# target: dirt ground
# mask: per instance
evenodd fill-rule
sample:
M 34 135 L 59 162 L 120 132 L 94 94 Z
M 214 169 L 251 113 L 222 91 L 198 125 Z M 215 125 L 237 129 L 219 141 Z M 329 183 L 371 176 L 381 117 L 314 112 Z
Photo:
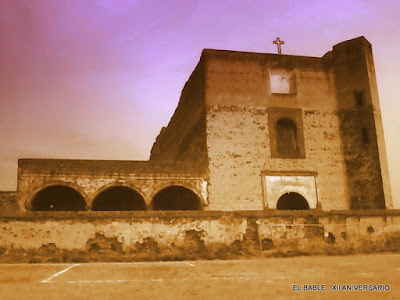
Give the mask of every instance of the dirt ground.
M 163 262 L 105 263 L 61 264 L 0 264 L 0 299 L 117 299 L 121 297 L 125 299 L 308 299 L 400 299 L 400 254 L 380 254 L 374 255 L 301 257 L 242 260 L 230 260 Z M 385 289 L 387 291 L 356 291 L 355 289 Z M 342 290 L 351 288 L 353 291 Z

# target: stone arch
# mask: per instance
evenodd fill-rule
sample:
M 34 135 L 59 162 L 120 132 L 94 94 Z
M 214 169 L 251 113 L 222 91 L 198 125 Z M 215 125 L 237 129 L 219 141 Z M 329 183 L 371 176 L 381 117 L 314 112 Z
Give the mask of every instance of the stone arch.
M 168 185 L 160 189 L 153 195 L 152 202 L 152 209 L 155 210 L 200 210 L 202 206 L 202 198 L 192 189 L 182 185 Z
M 297 127 L 296 122 L 289 118 L 282 118 L 277 121 L 276 126 L 276 134 L 277 140 L 276 138 L 277 148 L 278 152 L 285 155 L 290 155 L 297 152 L 299 150 L 298 139 Z
M 100 189 L 92 199 L 91 206 L 93 211 L 132 211 L 139 210 L 141 211 L 146 210 L 146 204 L 144 196 L 140 192 L 133 188 L 125 185 L 117 185 L 113 185 L 107 186 Z
M 147 203 L 149 202 L 145 200 L 149 199 L 147 198 L 141 189 L 136 186 L 118 182 L 111 182 L 113 183 L 109 183 L 102 186 L 94 192 L 88 202 L 88 206 L 91 207 L 94 201 L 97 197 L 100 194 L 104 191 L 110 188 L 110 187 L 114 187 L 118 186 L 123 187 L 127 187 L 133 190 L 139 194 L 145 201 Z
M 157 194 L 162 190 L 168 187 L 173 186 L 180 186 L 185 188 L 191 191 L 196 194 L 196 196 L 200 199 L 201 203 L 201 206 L 205 206 L 206 202 L 201 192 L 196 186 L 195 184 L 179 180 L 169 180 L 165 182 L 154 187 L 153 192 L 152 192 L 148 198 L 152 201 Z
M 71 182 L 67 182 L 59 180 L 53 180 L 55 179 L 51 180 L 47 180 L 41 185 L 36 185 L 32 187 L 27 191 L 25 204 L 25 208 L 28 210 L 32 210 L 32 201 L 36 194 L 38 194 L 40 191 L 52 186 L 64 186 L 69 187 L 75 190 L 82 195 L 85 200 L 86 206 L 87 208 L 88 200 L 87 194 L 83 188 L 75 183 Z
M 305 197 L 304 198 L 301 194 L 294 192 L 290 192 L 282 195 L 279 199 L 277 203 L 277 209 L 280 210 L 307 210 L 310 208 L 308 202 Z
M 65 184 L 56 184 L 52 185 L 49 185 L 40 189 L 40 190 L 36 192 L 31 201 L 30 206 L 31 210 L 36 211 L 81 211 L 86 210 L 86 202 L 84 198 L 80 192 L 76 189 Z

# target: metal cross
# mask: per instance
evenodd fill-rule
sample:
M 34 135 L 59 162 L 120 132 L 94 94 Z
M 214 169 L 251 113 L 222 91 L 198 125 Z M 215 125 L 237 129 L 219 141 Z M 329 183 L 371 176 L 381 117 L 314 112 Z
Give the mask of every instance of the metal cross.
M 281 54 L 281 44 L 284 44 L 284 41 L 281 41 L 279 37 L 277 37 L 275 41 L 272 42 L 275 44 L 277 44 L 278 52 L 278 54 Z

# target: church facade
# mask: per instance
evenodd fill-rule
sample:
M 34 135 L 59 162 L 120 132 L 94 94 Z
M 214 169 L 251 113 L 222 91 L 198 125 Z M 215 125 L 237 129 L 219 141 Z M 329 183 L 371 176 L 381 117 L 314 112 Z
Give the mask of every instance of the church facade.
M 97 211 L 148 210 L 214 210 L 223 211 L 276 209 L 289 210 L 319 209 L 324 210 L 387 209 L 392 207 L 387 161 L 371 46 L 363 36 L 336 45 L 322 57 L 311 57 L 204 49 L 198 64 L 185 85 L 178 106 L 167 127 L 162 129 L 153 146 L 150 161 L 113 161 L 34 159 L 20 159 L 18 163 L 18 185 L 14 200 L 19 211 L 61 210 L 93 210 Z

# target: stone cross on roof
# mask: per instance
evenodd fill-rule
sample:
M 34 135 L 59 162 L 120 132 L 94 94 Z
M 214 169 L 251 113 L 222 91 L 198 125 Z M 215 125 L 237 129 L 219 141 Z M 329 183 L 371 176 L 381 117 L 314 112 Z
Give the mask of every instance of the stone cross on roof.
M 277 37 L 275 41 L 272 42 L 277 45 L 278 50 L 278 54 L 281 54 L 281 44 L 284 44 L 284 41 L 281 41 L 279 37 Z

